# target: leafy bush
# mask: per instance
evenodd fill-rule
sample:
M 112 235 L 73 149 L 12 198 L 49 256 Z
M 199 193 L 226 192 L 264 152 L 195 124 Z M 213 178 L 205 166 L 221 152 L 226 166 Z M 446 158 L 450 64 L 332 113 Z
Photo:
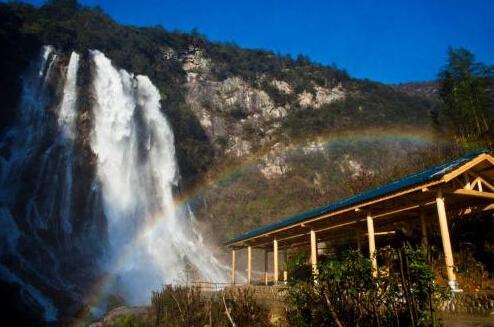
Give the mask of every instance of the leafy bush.
M 378 253 L 379 258 L 384 261 L 378 270 L 376 278 L 371 275 L 371 261 L 359 251 L 352 250 L 344 252 L 340 257 L 328 257 L 318 264 L 319 273 L 315 278 L 306 274 L 294 273 L 289 272 L 289 280 L 286 298 L 288 312 L 286 317 L 293 326 L 331 326 L 420 325 L 434 325 L 434 301 L 446 299 L 447 291 L 437 286 L 432 269 L 428 264 L 422 250 L 406 246 L 398 250 L 387 248 Z M 299 257 L 292 268 L 307 271 L 307 266 Z

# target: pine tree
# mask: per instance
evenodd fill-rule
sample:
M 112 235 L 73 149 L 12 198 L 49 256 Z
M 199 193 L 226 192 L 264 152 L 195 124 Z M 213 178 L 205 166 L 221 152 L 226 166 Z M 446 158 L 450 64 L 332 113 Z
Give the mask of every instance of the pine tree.
M 440 94 L 443 103 L 442 110 L 447 120 L 450 130 L 455 138 L 462 143 L 467 145 L 491 145 L 494 127 L 493 110 L 493 93 L 494 67 L 483 64 L 475 61 L 475 57 L 471 52 L 464 48 L 454 49 L 450 48 L 448 51 L 448 59 L 447 63 L 441 70 L 439 74 Z

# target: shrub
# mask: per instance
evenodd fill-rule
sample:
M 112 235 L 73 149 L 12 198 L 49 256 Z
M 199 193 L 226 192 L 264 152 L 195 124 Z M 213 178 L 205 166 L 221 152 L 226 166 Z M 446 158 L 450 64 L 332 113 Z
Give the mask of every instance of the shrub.
M 290 276 L 286 298 L 287 306 L 287 318 L 290 324 L 300 326 L 324 325 L 347 326 L 402 325 L 434 325 L 434 301 L 445 299 L 447 295 L 446 290 L 439 287 L 435 284 L 432 268 L 428 265 L 421 249 L 416 249 L 409 246 L 396 250 L 387 248 L 378 253 L 379 258 L 384 262 L 378 269 L 376 278 L 371 275 L 371 261 L 359 251 L 352 250 L 345 252 L 339 257 L 328 257 L 318 264 L 319 275 L 315 279 L 311 278 L 307 279 L 307 275 L 293 274 L 289 271 Z M 298 259 L 294 266 L 300 271 L 305 264 Z
M 236 326 L 270 326 L 268 308 L 256 302 L 252 290 L 239 288 L 227 289 L 217 292 L 202 292 L 199 288 L 167 285 L 160 292 L 153 292 L 152 299 L 152 306 L 155 326 L 231 326 L 233 321 Z

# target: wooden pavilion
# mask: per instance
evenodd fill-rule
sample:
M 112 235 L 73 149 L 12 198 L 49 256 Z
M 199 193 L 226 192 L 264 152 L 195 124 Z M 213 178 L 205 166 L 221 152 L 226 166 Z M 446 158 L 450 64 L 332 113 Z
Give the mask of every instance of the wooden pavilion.
M 265 283 L 268 284 L 268 252 L 273 252 L 273 282 L 277 284 L 279 277 L 279 251 L 283 249 L 286 259 L 286 250 L 307 245 L 310 249 L 310 261 L 313 268 L 313 273 L 317 274 L 318 244 L 333 239 L 354 234 L 358 243 L 364 234 L 357 227 L 366 223 L 368 247 L 374 274 L 377 267 L 375 236 L 380 234 L 384 228 L 392 223 L 408 220 L 420 220 L 422 238 L 427 239 L 427 226 L 431 219 L 437 219 L 440 231 L 449 286 L 454 290 L 459 290 L 454 269 L 454 260 L 448 225 L 447 213 L 458 215 L 464 215 L 474 212 L 494 209 L 494 158 L 486 150 L 481 150 L 378 187 L 324 206 L 304 212 L 269 225 L 243 233 L 225 243 L 232 253 L 232 284 L 236 283 L 236 252 L 241 249 L 247 249 L 247 280 L 250 285 L 252 278 L 252 248 L 263 249 L 265 254 Z

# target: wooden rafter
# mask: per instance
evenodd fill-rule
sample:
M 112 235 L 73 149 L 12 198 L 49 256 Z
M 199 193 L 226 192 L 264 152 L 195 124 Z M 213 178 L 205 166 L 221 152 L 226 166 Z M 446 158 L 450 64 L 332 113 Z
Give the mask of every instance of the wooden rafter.
M 494 164 L 494 160 L 490 155 L 483 153 L 478 156 L 478 157 L 474 159 L 462 166 L 449 173 L 445 174 L 442 179 L 444 182 L 448 182 L 457 177 L 463 174 L 471 169 L 475 166 L 484 161 L 489 161 L 493 166 Z
M 475 197 L 489 199 L 494 200 L 494 193 L 490 192 L 482 192 L 474 190 L 462 189 L 458 189 L 451 192 L 450 193 L 458 195 L 462 195 Z
M 408 211 L 417 209 L 434 204 L 436 202 L 432 201 L 426 201 L 428 202 L 409 205 L 404 206 L 396 208 L 392 210 L 385 211 L 381 211 L 373 212 L 372 217 L 373 215 L 373 219 L 385 217 L 394 215 Z
M 494 186 L 488 182 L 482 177 L 481 176 L 477 176 L 473 183 L 474 185 L 477 184 L 479 185 L 479 191 L 482 191 L 482 186 L 484 186 L 491 190 L 492 191 L 494 191 Z

